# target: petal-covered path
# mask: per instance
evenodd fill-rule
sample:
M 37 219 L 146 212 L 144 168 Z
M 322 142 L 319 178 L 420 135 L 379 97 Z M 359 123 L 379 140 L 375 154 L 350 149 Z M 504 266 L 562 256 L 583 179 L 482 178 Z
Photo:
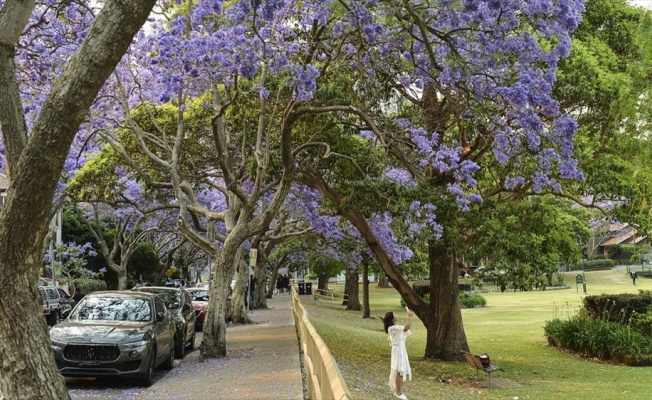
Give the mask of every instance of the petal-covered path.
M 267 300 L 268 310 L 253 310 L 248 314 L 255 324 L 231 326 L 227 327 L 227 357 L 199 362 L 198 358 L 199 352 L 195 351 L 172 370 L 150 387 L 140 392 L 136 399 L 141 400 L 170 400 L 183 399 L 202 400 L 225 399 L 272 399 L 287 400 L 304 398 L 300 359 L 299 345 L 292 312 L 291 295 L 281 295 Z

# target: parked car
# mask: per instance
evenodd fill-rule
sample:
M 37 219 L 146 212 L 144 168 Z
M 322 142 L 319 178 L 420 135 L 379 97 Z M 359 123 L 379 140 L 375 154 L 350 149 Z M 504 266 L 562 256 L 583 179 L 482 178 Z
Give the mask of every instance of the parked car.
M 102 291 L 86 295 L 75 307 L 67 319 L 50 329 L 50 337 L 56 363 L 60 373 L 64 376 L 81 376 L 134 378 L 147 387 L 152 383 L 154 369 L 160 366 L 166 369 L 173 369 L 175 330 L 174 320 L 159 297 L 149 293 L 138 293 L 130 291 Z
M 59 292 L 60 298 L 60 312 L 62 318 L 66 318 L 72 310 L 76 303 L 72 296 L 69 295 L 64 289 L 57 287 L 57 291 Z
M 153 293 L 162 299 L 168 309 L 174 318 L 176 329 L 175 354 L 175 358 L 183 358 L 186 348 L 190 350 L 194 349 L 196 334 L 195 322 L 196 318 L 190 297 L 184 288 L 169 287 L 141 286 L 131 289 L 134 291 Z
M 186 283 L 184 279 L 169 279 L 169 277 L 165 283 L 165 287 L 185 287 L 186 285 Z
M 205 320 L 209 297 L 209 288 L 190 288 L 186 290 L 190 296 L 196 317 L 196 329 L 199 331 L 203 330 L 203 325 Z M 230 290 L 227 299 L 225 317 L 226 323 L 232 319 L 232 313 L 231 292 Z
M 38 286 L 39 291 L 41 294 L 43 315 L 45 318 L 48 325 L 51 326 L 58 324 L 61 319 L 62 314 L 61 309 L 61 295 L 55 286 Z

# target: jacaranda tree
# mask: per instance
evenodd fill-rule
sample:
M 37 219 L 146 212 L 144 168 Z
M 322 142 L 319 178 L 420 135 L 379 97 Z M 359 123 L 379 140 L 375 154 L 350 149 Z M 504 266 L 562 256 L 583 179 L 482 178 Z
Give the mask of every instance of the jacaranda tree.
M 42 251 L 54 195 L 72 143 L 98 92 L 148 17 L 156 0 L 131 1 L 107 0 L 96 17 L 91 2 L 13 0 L 0 2 L 0 120 L 4 149 L 4 160 L 10 183 L 6 205 L 0 214 L 0 285 L 4 294 L 0 299 L 0 397 L 11 399 L 69 399 L 64 381 L 58 371 L 51 353 L 48 331 L 40 312 L 41 301 L 37 287 L 38 271 L 41 265 Z
M 167 9 L 170 18 L 153 25 L 116 75 L 112 88 L 119 94 L 126 126 L 149 160 L 160 179 L 147 182 L 172 188 L 179 205 L 178 227 L 196 244 L 215 257 L 216 278 L 201 352 L 204 357 L 224 355 L 223 298 L 245 240 L 266 230 L 283 203 L 300 165 L 302 182 L 322 192 L 322 196 L 358 229 L 387 276 L 428 329 L 426 358 L 458 359 L 460 349 L 468 348 L 457 300 L 456 271 L 462 237 L 471 224 L 464 213 L 485 197 L 562 191 L 564 181 L 583 179 L 573 158 L 573 140 L 577 127 L 572 117 L 563 113 L 552 95 L 559 60 L 570 52 L 570 33 L 579 25 L 582 0 L 541 0 L 526 2 L 512 0 L 427 2 L 421 1 L 240 1 L 198 0 Z M 352 159 L 351 155 L 330 151 L 343 134 L 366 140 L 408 179 L 399 184 L 419 194 L 407 210 L 429 231 L 431 301 L 426 305 L 410 288 L 385 245 L 391 237 L 380 237 L 366 220 L 374 214 L 358 208 L 340 190 L 327 170 L 310 169 L 318 157 Z M 214 210 L 199 201 L 196 193 L 208 187 L 221 191 L 227 200 L 226 210 Z M 222 221 L 226 228 L 219 245 L 209 240 L 201 221 Z M 173 114 L 169 124 L 153 123 L 162 112 Z M 118 150 L 123 137 L 106 133 Z M 260 214 L 260 202 L 272 192 L 271 200 Z M 106 110 L 115 109 L 107 97 Z M 203 113 L 204 119 L 188 118 Z

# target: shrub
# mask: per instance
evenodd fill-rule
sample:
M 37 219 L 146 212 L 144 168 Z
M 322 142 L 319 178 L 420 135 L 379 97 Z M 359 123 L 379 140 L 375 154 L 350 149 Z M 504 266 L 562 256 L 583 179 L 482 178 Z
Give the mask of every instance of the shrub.
M 304 275 L 304 279 L 317 279 L 318 277 L 318 275 L 314 273 L 309 273 Z
M 458 297 L 459 301 L 461 307 L 465 308 L 469 308 L 482 307 L 486 306 L 486 299 L 479 294 L 472 294 L 465 292 L 460 292 Z
M 545 323 L 544 328 L 544 333 L 550 345 L 566 349 L 583 354 L 586 356 L 631 365 L 649 364 L 650 358 L 650 339 L 633 330 L 629 326 L 607 321 L 592 319 L 582 315 L 578 315 L 568 320 L 554 319 Z
M 604 319 L 609 321 L 627 324 L 632 314 L 645 314 L 652 306 L 652 292 L 643 290 L 639 290 L 639 294 L 620 294 L 589 296 L 585 297 L 583 301 L 584 308 L 588 311 L 589 316 L 594 319 Z
M 106 290 L 107 286 L 106 282 L 103 280 L 88 278 L 79 278 L 74 280 L 74 284 L 77 291 L 81 291 L 85 295 L 95 291 Z
M 564 281 L 564 276 L 561 274 L 557 272 L 553 275 L 553 281 L 552 286 L 555 287 L 562 287 L 567 286 Z
M 486 299 L 479 294 L 471 294 L 467 292 L 460 292 L 458 296 L 459 303 L 461 308 L 469 308 L 482 307 L 486 306 Z M 431 295 L 427 294 L 423 296 L 419 296 L 425 301 L 423 302 L 429 303 Z M 405 302 L 401 297 L 400 303 L 402 308 L 406 306 Z
M 631 326 L 634 330 L 648 337 L 652 337 L 652 310 L 648 310 L 647 312 L 641 314 L 635 313 L 630 320 Z
M 610 269 L 615 266 L 614 260 L 608 259 L 601 259 L 593 260 L 583 261 L 577 264 L 571 266 L 571 271 L 580 270 L 591 270 Z

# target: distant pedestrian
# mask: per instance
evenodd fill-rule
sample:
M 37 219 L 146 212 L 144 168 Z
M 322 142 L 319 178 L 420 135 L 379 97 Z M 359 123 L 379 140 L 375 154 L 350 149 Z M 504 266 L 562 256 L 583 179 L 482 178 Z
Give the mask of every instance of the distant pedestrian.
M 289 275 L 285 274 L 284 276 L 283 274 L 283 293 L 288 294 L 289 294 L 289 290 L 290 280 Z
M 248 292 L 248 298 L 251 305 L 250 309 L 251 308 L 257 308 L 257 305 L 255 297 L 255 288 L 257 280 L 253 274 L 251 274 L 249 279 Z
M 402 385 L 405 380 L 411 380 L 411 369 L 405 344 L 407 337 L 413 333 L 410 330 L 413 312 L 408 310 L 406 323 L 404 326 L 395 324 L 399 321 L 397 317 L 393 312 L 387 312 L 383 320 L 385 331 L 388 335 L 391 346 L 391 353 L 390 374 L 388 384 L 398 399 L 407 400 L 406 396 L 402 390 Z
M 276 295 L 280 294 L 283 288 L 283 275 L 278 275 L 276 279 L 276 282 L 274 294 Z
M 631 273 L 631 278 L 634 285 L 636 286 L 637 274 L 635 271 Z

